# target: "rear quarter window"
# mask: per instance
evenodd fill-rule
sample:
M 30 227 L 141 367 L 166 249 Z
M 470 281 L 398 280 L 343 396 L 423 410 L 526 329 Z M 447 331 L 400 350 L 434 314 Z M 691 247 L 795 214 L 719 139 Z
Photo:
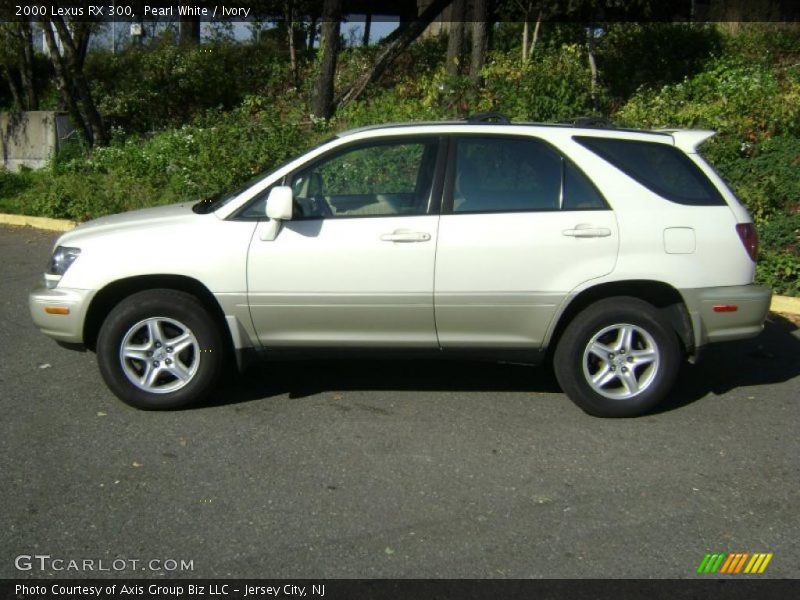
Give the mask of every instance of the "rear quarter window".
M 593 137 L 589 136 L 574 136 L 574 140 L 590 150 L 653 192 L 674 203 L 696 206 L 708 206 L 725 205 L 725 201 L 718 190 L 697 165 L 680 150 L 670 145 L 654 142 Z

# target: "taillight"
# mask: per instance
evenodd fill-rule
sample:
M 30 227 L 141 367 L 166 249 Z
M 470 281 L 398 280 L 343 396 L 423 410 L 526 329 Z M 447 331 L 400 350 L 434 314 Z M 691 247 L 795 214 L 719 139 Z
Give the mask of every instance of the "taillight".
M 744 246 L 750 257 L 754 262 L 757 260 L 758 244 L 758 238 L 756 229 L 754 223 L 741 223 L 736 225 L 737 232 Z

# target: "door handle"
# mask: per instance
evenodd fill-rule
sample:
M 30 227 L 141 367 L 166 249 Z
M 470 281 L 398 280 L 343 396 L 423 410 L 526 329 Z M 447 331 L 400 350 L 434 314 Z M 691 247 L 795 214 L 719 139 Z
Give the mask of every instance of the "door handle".
M 567 229 L 562 231 L 562 235 L 571 237 L 586 238 L 607 237 L 611 235 L 611 229 L 600 227 L 595 227 L 590 224 L 577 224 L 574 229 Z
M 431 237 L 430 233 L 420 232 L 415 232 L 403 230 L 397 230 L 389 234 L 384 234 L 380 236 L 381 241 L 406 243 L 415 242 L 422 242 L 429 241 Z

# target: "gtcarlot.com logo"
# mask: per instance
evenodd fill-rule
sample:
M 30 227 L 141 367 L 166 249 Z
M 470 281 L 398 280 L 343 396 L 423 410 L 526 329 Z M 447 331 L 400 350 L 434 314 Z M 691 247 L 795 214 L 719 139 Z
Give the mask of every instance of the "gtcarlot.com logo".
M 15 568 L 19 571 L 77 572 L 112 572 L 135 571 L 170 572 L 182 572 L 194 570 L 193 560 L 163 558 L 143 559 L 119 558 L 111 559 L 65 558 L 42 554 L 34 555 L 19 555 L 14 559 Z
M 773 553 L 756 553 L 741 552 L 737 553 L 707 553 L 698 567 L 696 573 L 701 574 L 761 574 L 765 571 L 773 556 Z

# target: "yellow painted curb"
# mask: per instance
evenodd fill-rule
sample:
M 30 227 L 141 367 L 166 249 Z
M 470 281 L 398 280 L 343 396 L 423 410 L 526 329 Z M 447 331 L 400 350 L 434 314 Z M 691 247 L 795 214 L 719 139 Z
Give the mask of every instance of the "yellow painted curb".
M 40 229 L 55 231 L 68 231 L 73 229 L 77 226 L 76 222 L 60 219 L 56 219 L 44 217 L 38 217 L 23 215 L 0 213 L 0 224 L 20 226 L 28 226 Z
M 785 313 L 800 315 L 800 297 L 790 297 L 774 295 L 771 301 L 770 310 L 774 312 Z

